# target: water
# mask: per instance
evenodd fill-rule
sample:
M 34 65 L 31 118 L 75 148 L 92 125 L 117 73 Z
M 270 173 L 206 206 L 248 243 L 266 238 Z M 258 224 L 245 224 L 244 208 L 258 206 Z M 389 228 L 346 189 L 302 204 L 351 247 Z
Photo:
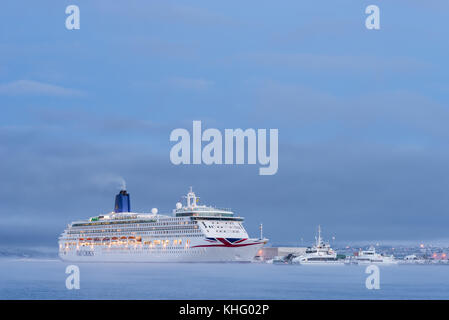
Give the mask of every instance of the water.
M 67 290 L 65 284 L 66 277 L 65 270 L 69 263 L 51 259 L 0 259 L 0 299 L 227 299 L 408 299 L 449 299 L 449 266 L 439 265 L 401 265 L 380 267 L 380 290 L 368 290 L 365 286 L 366 277 L 365 266 L 310 266 L 255 264 L 195 264 L 105 263 L 77 263 L 80 269 L 80 290 Z

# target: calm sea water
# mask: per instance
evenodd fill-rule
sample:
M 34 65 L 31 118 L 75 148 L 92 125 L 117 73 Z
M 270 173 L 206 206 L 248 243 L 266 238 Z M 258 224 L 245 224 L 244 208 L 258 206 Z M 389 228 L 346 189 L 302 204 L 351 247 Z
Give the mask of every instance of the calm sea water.
M 67 290 L 65 284 L 66 277 L 65 270 L 69 264 L 56 260 L 40 260 L 0 259 L 0 299 L 449 299 L 449 266 L 430 265 L 426 266 L 414 265 L 380 266 L 380 290 L 368 290 L 365 286 L 365 266 L 309 266 L 254 264 L 191 264 L 107 263 L 78 263 L 80 270 L 80 290 Z

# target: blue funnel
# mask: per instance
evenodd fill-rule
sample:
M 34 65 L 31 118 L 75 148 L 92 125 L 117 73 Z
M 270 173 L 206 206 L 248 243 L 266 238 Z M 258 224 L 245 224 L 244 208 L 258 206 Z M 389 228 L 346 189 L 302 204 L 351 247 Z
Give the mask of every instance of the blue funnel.
M 126 190 L 121 190 L 116 196 L 115 201 L 115 205 L 114 212 L 118 213 L 119 212 L 129 212 L 131 211 L 130 204 L 130 196 L 127 192 Z

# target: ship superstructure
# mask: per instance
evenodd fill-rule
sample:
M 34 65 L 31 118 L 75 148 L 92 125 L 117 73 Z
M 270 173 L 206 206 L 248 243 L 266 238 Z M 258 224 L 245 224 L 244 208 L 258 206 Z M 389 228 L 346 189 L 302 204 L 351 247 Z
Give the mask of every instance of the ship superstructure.
M 243 218 L 235 215 L 230 209 L 221 209 L 204 205 L 199 205 L 199 199 L 191 188 L 186 197 L 186 205 L 178 202 L 171 216 L 159 214 L 157 209 L 152 209 L 151 213 L 139 213 L 131 212 L 130 196 L 124 189 L 116 196 L 114 212 L 93 217 L 89 219 L 71 222 L 59 238 L 59 255 L 62 260 L 69 261 L 116 262 L 231 262 L 235 261 L 250 262 L 267 241 L 267 239 L 250 239 L 243 225 Z

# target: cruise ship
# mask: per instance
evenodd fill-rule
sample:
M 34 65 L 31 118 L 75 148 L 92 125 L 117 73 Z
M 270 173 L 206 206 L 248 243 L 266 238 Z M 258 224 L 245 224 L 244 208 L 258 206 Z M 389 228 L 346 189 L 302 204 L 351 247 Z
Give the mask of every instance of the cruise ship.
M 250 239 L 243 225 L 244 218 L 237 216 L 229 209 L 221 209 L 204 205 L 199 205 L 199 199 L 191 188 L 186 197 L 186 204 L 177 203 L 172 215 L 160 215 L 155 207 L 150 213 L 139 213 L 131 212 L 130 199 L 129 193 L 125 190 L 120 191 L 116 197 L 114 211 L 107 214 L 92 217 L 86 220 L 75 221 L 68 225 L 66 229 L 59 238 L 59 257 L 65 261 L 90 262 L 251 262 L 258 251 L 267 243 L 267 239 Z

